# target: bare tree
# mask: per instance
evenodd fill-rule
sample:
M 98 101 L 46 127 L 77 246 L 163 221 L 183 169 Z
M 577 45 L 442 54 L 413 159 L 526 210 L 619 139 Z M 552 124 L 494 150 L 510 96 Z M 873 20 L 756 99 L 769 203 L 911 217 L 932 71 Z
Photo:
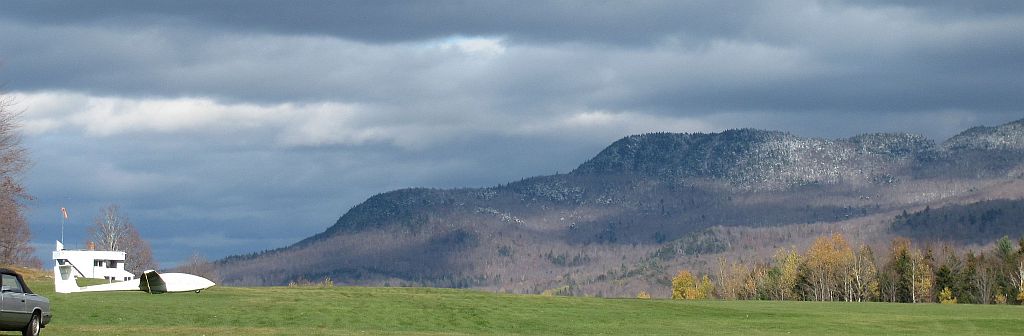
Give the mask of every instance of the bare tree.
M 142 239 L 138 232 L 133 225 L 129 224 L 127 236 L 124 243 L 124 250 L 126 253 L 126 263 L 125 270 L 134 274 L 140 274 L 148 270 L 154 270 L 159 267 L 153 258 L 151 247 L 148 242 Z
M 215 267 L 215 266 L 197 251 L 193 251 L 193 253 L 185 263 L 176 268 L 177 271 L 187 273 L 204 277 L 216 283 L 222 282 Z
M 853 279 L 853 300 L 860 302 L 873 300 L 877 298 L 879 294 L 879 289 L 878 272 L 875 263 L 874 253 L 870 246 L 862 244 L 855 256 L 851 268 L 851 272 Z
M 3 195 L 0 195 L 0 264 L 9 265 L 27 265 L 31 264 L 31 256 L 34 251 L 32 247 L 28 244 L 30 240 L 30 232 L 26 222 L 21 213 L 21 206 L 12 199 L 6 190 L 2 190 Z
M 129 233 L 129 229 L 132 225 L 128 218 L 120 215 L 119 206 L 112 204 L 100 210 L 100 214 L 95 218 L 93 226 L 89 228 L 90 237 L 99 249 L 111 251 L 124 251 L 124 243 Z
M 987 304 L 991 303 L 996 293 L 997 280 L 998 272 L 997 267 L 993 264 L 992 257 L 984 254 L 979 254 L 977 261 L 977 269 L 972 284 L 976 288 L 977 302 L 983 304 Z
M 11 110 L 12 102 L 10 98 L 0 94 L 0 264 L 32 265 L 38 263 L 37 259 L 32 256 L 34 250 L 29 244 L 31 235 L 22 211 L 24 207 L 22 202 L 31 199 L 20 182 L 20 177 L 27 169 L 30 164 L 26 150 L 21 143 L 20 125 L 18 121 L 19 114 Z
M 94 225 L 89 228 L 90 235 L 99 248 L 112 251 L 122 251 L 126 253 L 125 270 L 137 275 L 146 270 L 156 269 L 157 265 L 153 259 L 152 252 L 148 242 L 142 239 L 135 227 L 126 216 L 121 215 L 117 205 L 112 204 L 102 209 L 94 221 Z

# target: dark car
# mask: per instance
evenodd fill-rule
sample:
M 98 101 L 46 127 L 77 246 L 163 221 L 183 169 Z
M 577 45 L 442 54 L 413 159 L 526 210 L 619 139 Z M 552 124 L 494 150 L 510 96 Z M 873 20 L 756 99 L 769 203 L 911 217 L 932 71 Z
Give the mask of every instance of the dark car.
M 39 335 L 40 329 L 50 322 L 52 316 L 48 299 L 33 293 L 25 283 L 21 275 L 11 270 L 0 268 L 0 331 L 21 331 L 23 335 L 35 336 Z

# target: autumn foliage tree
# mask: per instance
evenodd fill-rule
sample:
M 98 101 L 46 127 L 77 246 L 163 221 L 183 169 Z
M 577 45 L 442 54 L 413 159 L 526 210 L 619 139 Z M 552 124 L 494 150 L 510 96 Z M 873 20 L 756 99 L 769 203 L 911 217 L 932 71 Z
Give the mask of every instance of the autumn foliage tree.
M 687 299 L 689 291 L 696 286 L 696 281 L 693 275 L 687 270 L 681 270 L 672 278 L 672 299 Z
M 698 281 L 696 277 L 688 270 L 683 270 L 678 272 L 676 276 L 672 280 L 672 299 L 695 300 L 701 300 L 710 298 L 711 294 L 714 290 L 714 287 L 709 276 L 705 275 Z
M 816 301 L 832 301 L 848 299 L 853 291 L 853 283 L 851 275 L 851 268 L 855 259 L 851 248 L 844 238 L 840 234 L 818 237 L 807 251 L 805 259 L 805 268 L 807 284 Z
M 777 277 L 777 281 L 775 281 L 777 297 L 778 300 L 795 300 L 797 297 L 794 290 L 800 275 L 799 273 L 802 260 L 795 247 L 789 250 L 781 249 L 776 252 L 774 259 Z
M 702 276 L 701 281 L 697 288 L 697 293 L 696 299 L 711 299 L 715 289 L 713 283 L 709 275 L 706 274 Z
M 912 269 L 911 278 L 912 303 L 925 302 L 931 302 L 934 280 L 934 276 L 930 254 L 924 254 L 919 250 L 915 249 L 911 251 L 911 265 Z
M 34 264 L 40 264 L 38 260 L 32 256 L 34 249 L 29 245 L 31 234 L 26 220 L 23 213 L 24 201 L 31 199 L 19 180 L 21 176 L 27 169 L 30 164 L 26 149 L 21 145 L 21 135 L 19 131 L 18 114 L 12 110 L 12 102 L 9 97 L 0 95 L 0 264 L 6 264 L 30 266 Z

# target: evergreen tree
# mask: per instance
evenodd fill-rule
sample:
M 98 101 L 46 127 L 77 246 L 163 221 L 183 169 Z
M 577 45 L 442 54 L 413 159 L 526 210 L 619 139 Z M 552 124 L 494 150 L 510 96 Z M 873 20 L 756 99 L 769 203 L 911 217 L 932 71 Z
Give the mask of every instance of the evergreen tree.
M 892 254 L 885 265 L 882 274 L 879 279 L 883 289 L 883 300 L 891 302 L 911 302 L 914 300 L 913 279 L 914 270 L 912 258 L 910 252 L 910 241 L 904 238 L 897 238 L 893 240 L 891 250 Z

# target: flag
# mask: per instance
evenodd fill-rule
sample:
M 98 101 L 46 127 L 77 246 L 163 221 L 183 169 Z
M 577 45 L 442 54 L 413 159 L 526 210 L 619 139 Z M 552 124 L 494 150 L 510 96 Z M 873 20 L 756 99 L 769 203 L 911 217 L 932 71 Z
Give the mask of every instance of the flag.
M 66 209 L 62 207 L 61 210 L 63 216 L 66 221 L 68 218 L 68 213 Z

